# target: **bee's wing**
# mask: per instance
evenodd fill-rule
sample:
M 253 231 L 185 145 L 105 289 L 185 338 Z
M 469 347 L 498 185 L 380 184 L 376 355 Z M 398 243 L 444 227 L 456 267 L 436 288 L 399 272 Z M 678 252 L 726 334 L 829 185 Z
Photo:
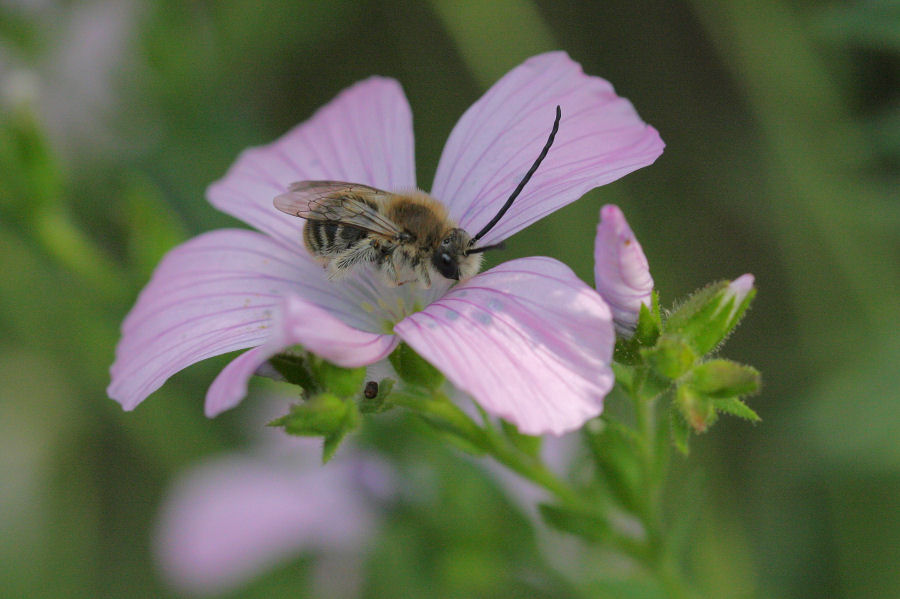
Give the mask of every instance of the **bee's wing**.
M 290 184 L 289 191 L 274 198 L 275 207 L 288 214 L 306 219 L 338 223 L 362 229 L 392 238 L 401 233 L 401 228 L 371 205 L 366 200 L 380 206 L 391 197 L 390 193 L 360 184 L 332 181 L 303 181 Z

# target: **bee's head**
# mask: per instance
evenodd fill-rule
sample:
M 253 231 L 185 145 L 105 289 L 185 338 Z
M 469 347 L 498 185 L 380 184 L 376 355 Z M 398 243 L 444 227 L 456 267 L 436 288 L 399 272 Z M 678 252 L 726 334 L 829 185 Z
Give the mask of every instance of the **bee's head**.
M 460 228 L 452 228 L 442 239 L 432 258 L 432 265 L 443 277 L 453 280 L 459 280 L 473 275 L 477 270 L 481 260 L 474 261 L 467 254 L 471 239 L 468 233 Z

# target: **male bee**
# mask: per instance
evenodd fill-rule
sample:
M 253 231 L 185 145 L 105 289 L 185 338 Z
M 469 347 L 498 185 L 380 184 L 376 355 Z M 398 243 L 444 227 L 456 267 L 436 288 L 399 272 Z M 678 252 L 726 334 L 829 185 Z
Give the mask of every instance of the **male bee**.
M 561 117 L 561 108 L 557 106 L 555 120 L 549 137 L 539 156 L 503 206 L 487 225 L 472 237 L 450 218 L 443 203 L 423 192 L 392 193 L 361 184 L 335 181 L 304 181 L 292 183 L 287 192 L 274 198 L 275 207 L 285 213 L 305 219 L 303 237 L 307 250 L 328 269 L 330 278 L 340 278 L 359 265 L 372 264 L 380 271 L 388 284 L 396 286 L 416 281 L 426 288 L 430 287 L 435 274 L 451 280 L 467 279 L 479 271 L 483 251 L 498 248 L 501 244 L 476 247 L 477 242 L 496 225 L 520 193 L 546 156 L 555 138 Z

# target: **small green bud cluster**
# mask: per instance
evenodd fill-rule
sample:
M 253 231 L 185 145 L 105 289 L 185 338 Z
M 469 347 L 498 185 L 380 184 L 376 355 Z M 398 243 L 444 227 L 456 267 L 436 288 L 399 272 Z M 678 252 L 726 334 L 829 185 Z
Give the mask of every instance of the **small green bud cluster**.
M 379 384 L 373 381 L 365 382 L 366 368 L 342 368 L 306 352 L 280 354 L 270 359 L 270 364 L 288 382 L 302 387 L 301 401 L 293 405 L 288 414 L 271 422 L 270 426 L 280 426 L 289 434 L 300 436 L 323 436 L 323 463 L 331 459 L 346 435 L 359 426 L 362 413 L 382 411 L 385 397 L 390 391 L 393 381 L 386 379 Z
M 674 398 L 671 429 L 675 445 L 686 454 L 689 432 L 704 433 L 717 419 L 719 413 L 726 413 L 757 422 L 760 417 L 740 399 L 757 392 L 761 383 L 759 371 L 749 366 L 711 356 L 740 322 L 755 294 L 752 275 L 745 275 L 733 281 L 714 283 L 698 291 L 663 319 L 654 293 L 652 308 L 642 307 L 635 333 L 631 338 L 619 340 L 616 350 L 617 362 L 636 367 L 631 383 L 641 385 L 644 396 L 656 396 L 674 387 Z

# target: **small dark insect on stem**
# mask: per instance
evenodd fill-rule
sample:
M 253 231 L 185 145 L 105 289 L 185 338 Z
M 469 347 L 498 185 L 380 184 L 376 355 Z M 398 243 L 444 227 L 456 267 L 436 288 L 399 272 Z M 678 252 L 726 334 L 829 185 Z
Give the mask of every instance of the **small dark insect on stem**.
M 500 220 L 526 185 L 546 156 L 553 143 L 558 130 L 561 117 L 561 109 L 557 104 L 556 111 L 556 117 L 549 137 L 540 154 L 529 170 L 525 175 L 504 205 L 488 224 L 471 239 L 473 245 L 492 229 Z M 477 249 L 475 250 L 469 250 L 468 253 L 483 251 L 483 249 Z
M 363 394 L 366 399 L 373 399 L 377 396 L 379 387 L 378 383 L 374 381 L 368 381 L 365 386 Z

